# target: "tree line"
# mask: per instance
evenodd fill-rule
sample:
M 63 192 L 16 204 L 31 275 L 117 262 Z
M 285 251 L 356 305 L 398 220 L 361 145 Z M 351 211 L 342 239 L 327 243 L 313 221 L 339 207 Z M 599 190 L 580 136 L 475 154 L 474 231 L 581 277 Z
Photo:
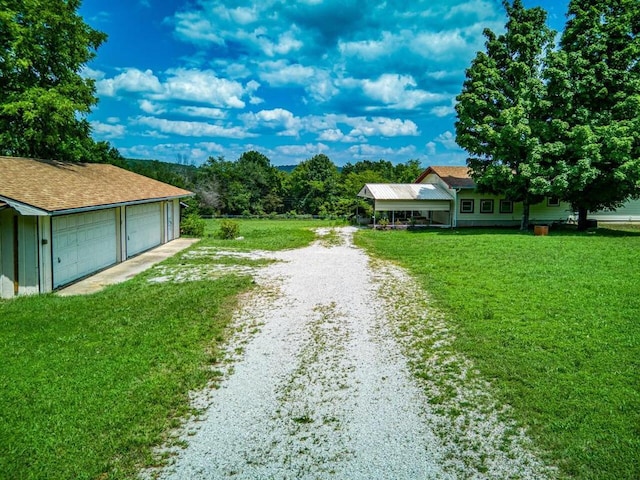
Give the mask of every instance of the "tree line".
M 503 34 L 497 35 L 489 29 L 485 30 L 485 51 L 479 52 L 468 69 L 462 92 L 457 98 L 456 141 L 471 155 L 466 162 L 480 191 L 502 195 L 524 204 L 522 227 L 527 228 L 529 206 L 540 201 L 546 196 L 569 202 L 579 214 L 578 227 L 583 230 L 587 225 L 587 212 L 602 209 L 614 209 L 629 199 L 640 197 L 640 2 L 636 0 L 571 0 L 568 7 L 567 22 L 558 46 L 554 45 L 556 33 L 546 26 L 546 11 L 540 7 L 525 9 L 521 0 L 504 1 L 508 19 Z
M 413 183 L 423 170 L 419 160 L 412 160 L 395 165 L 385 160 L 372 161 L 366 160 L 347 164 L 340 169 L 325 154 L 318 154 L 299 163 L 289 171 L 274 166 L 268 157 L 258 151 L 247 151 L 234 161 L 211 157 L 200 167 L 171 164 L 154 161 L 125 161 L 125 167 L 147 176 L 196 192 L 196 196 L 189 201 L 191 209 L 203 215 L 310 215 L 351 217 L 355 215 L 368 216 L 372 214 L 372 205 L 356 195 L 366 183 Z

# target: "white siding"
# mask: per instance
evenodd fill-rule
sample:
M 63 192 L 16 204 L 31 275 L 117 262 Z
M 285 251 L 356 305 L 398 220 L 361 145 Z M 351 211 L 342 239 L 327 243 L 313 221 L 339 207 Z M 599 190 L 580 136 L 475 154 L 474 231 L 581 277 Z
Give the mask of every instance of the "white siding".
M 600 210 L 589 214 L 588 217 L 605 223 L 608 222 L 625 223 L 640 222 L 640 199 L 638 200 L 630 200 L 615 211 L 606 211 Z
M 421 200 L 412 201 L 410 200 L 375 200 L 375 211 L 420 211 L 424 210 L 431 211 L 449 211 L 450 209 L 451 201 Z
M 161 244 L 162 243 L 163 221 L 162 214 L 163 210 L 161 202 L 129 206 L 126 209 L 127 256 L 128 258 L 142 252 Z
M 522 202 L 513 203 L 513 212 L 509 213 L 500 213 L 500 202 L 504 197 L 479 193 L 473 190 L 467 189 L 462 189 L 457 196 L 457 226 L 512 226 L 519 225 L 522 219 L 523 207 Z M 530 223 L 539 223 L 566 222 L 572 212 L 569 204 L 562 203 L 558 206 L 548 206 L 546 198 L 543 202 L 530 206 Z M 474 213 L 460 213 L 460 202 L 465 199 L 474 200 Z M 485 200 L 493 200 L 494 205 L 493 213 L 480 213 L 480 201 Z
M 117 262 L 116 209 L 106 209 L 91 212 L 54 217 L 52 221 L 53 283 L 54 288 L 66 284 L 100 270 Z
M 39 293 L 38 258 L 37 217 L 17 215 L 13 209 L 6 209 L 0 212 L 0 297 L 5 298 L 10 298 L 14 296 L 14 281 L 18 281 L 18 295 Z M 18 254 L 16 257 L 14 247 L 16 240 L 14 233 L 16 217 L 18 232 L 17 236 Z M 17 260 L 17 279 L 16 276 L 16 258 Z
M 14 257 L 13 250 L 13 223 L 14 211 L 5 209 L 0 212 L 0 298 L 9 298 L 13 297 L 13 282 L 14 272 L 13 261 Z

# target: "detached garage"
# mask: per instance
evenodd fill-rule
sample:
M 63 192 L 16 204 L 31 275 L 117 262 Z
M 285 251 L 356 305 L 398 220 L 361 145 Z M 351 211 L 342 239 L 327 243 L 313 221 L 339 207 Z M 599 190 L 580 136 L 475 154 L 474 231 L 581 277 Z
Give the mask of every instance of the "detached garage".
M 71 283 L 133 256 L 179 237 L 180 198 L 194 195 L 190 192 L 107 164 L 80 164 L 0 156 L 0 298 L 10 298 L 17 295 L 47 292 Z

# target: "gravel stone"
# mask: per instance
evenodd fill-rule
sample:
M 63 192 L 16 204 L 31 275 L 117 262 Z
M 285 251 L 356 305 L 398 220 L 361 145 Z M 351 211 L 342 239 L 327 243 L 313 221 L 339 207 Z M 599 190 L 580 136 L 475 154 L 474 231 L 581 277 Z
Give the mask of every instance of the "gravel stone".
M 319 240 L 307 248 L 271 253 L 259 252 L 256 256 L 278 261 L 252 270 L 258 288 L 243 298 L 243 307 L 234 320 L 237 333 L 228 348 L 228 372 L 217 386 L 193 394 L 193 404 L 202 409 L 202 415 L 187 422 L 179 437 L 187 447 L 175 450 L 170 464 L 158 471 L 144 472 L 148 476 L 164 479 L 380 479 L 545 478 L 554 473 L 531 452 L 533 448 L 525 433 L 508 421 L 508 408 L 494 404 L 488 384 L 474 377 L 472 364 L 450 350 L 452 336 L 442 315 L 430 309 L 428 299 L 403 271 L 392 265 L 370 261 L 367 255 L 352 244 L 353 227 L 318 230 Z M 417 362 L 428 362 L 437 379 L 417 380 L 411 368 Z M 445 387 L 461 394 L 436 405 L 430 401 Z M 430 346 L 416 355 L 417 341 Z M 452 408 L 465 414 L 451 417 Z

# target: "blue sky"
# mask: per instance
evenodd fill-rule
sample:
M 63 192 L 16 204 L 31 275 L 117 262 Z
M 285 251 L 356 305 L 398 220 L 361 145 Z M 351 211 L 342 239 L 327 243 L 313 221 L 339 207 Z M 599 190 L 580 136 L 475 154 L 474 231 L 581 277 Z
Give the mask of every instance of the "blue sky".
M 244 151 L 257 150 L 269 157 L 273 165 L 293 165 L 322 152 L 338 165 L 361 160 L 387 160 L 396 163 L 418 158 L 423 165 L 464 165 L 466 155 L 454 144 L 455 96 L 460 92 L 466 67 L 484 43 L 483 28 L 501 31 L 507 19 L 500 0 L 388 0 L 384 1 L 348 0 L 251 1 L 245 0 L 84 0 L 80 13 L 88 24 L 110 36 L 83 74 L 96 80 L 99 103 L 90 116 L 94 139 L 110 141 L 126 157 L 201 164 L 210 156 L 236 160 Z M 524 0 L 525 7 L 541 6 L 549 12 L 549 25 L 558 31 L 563 28 L 568 0 Z

